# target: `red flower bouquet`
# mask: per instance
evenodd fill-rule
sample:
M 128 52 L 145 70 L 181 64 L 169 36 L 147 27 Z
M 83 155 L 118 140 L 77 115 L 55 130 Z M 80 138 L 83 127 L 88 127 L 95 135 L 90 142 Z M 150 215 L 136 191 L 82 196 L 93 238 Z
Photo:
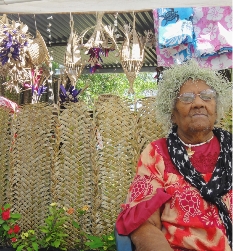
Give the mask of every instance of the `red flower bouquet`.
M 11 246 L 12 243 L 17 242 L 17 237 L 20 230 L 20 228 L 18 224 L 16 224 L 16 221 L 21 218 L 20 214 L 16 213 L 12 213 L 9 204 L 7 204 L 0 208 L 0 246 Z

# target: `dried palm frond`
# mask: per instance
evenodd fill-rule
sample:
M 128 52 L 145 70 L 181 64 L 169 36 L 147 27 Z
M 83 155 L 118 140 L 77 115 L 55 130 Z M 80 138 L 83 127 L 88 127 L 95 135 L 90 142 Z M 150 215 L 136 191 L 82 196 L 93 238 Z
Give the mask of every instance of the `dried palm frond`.
M 126 100 L 122 100 L 119 96 L 111 95 L 101 95 L 96 102 L 93 117 L 95 127 L 93 135 L 91 152 L 93 152 L 92 159 L 93 192 L 92 201 L 93 199 L 92 217 L 93 221 L 92 228 L 92 232 L 97 235 L 108 233 L 112 231 L 112 226 L 119 212 L 119 205 L 122 204 L 125 199 L 126 191 L 132 179 L 135 168 L 133 161 L 134 158 L 135 148 L 132 142 L 134 142 L 133 133 L 136 127 L 134 114 L 130 110 L 130 103 Z

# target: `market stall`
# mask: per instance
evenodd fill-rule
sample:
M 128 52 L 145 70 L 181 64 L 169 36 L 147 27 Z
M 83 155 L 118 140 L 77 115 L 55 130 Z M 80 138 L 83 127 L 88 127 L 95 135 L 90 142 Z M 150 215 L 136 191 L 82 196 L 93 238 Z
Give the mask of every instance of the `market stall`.
M 129 84 L 129 95 L 134 96 L 134 82 L 139 71 L 156 71 L 160 74 L 164 68 L 176 64 L 180 64 L 189 59 L 196 60 L 201 66 L 224 71 L 232 68 L 232 7 L 229 1 L 191 1 L 183 3 L 183 1 L 119 1 L 117 3 L 109 1 L 86 1 L 19 1 L 0 0 L 0 73 L 2 86 L 10 91 L 25 92 L 29 90 L 30 95 L 28 104 L 21 107 L 2 98 L 0 105 L 0 164 L 0 204 L 11 203 L 13 212 L 19 212 L 22 217 L 19 222 L 23 231 L 34 230 L 41 237 L 40 228 L 46 218 L 49 204 L 54 203 L 77 210 L 85 209 L 84 215 L 74 214 L 72 219 L 79 223 L 79 228 L 69 219 L 63 232 L 68 235 L 66 242 L 69 248 L 74 248 L 78 238 L 83 238 L 82 231 L 95 236 L 103 236 L 112 233 L 114 223 L 127 189 L 133 177 L 138 156 L 147 143 L 154 139 L 164 136 L 164 131 L 154 116 L 155 108 L 155 96 L 138 100 L 138 107 L 127 99 L 111 94 L 99 96 L 91 110 L 86 103 L 78 100 L 78 96 L 85 90 L 77 89 L 76 82 L 83 73 L 94 74 L 108 72 L 123 72 L 127 77 Z M 231 130 L 229 114 L 221 120 L 220 127 Z M 62 67 L 56 79 L 52 70 L 52 61 L 58 62 Z M 43 93 L 49 93 L 47 102 L 41 102 Z M 174 25 L 177 32 L 173 35 Z

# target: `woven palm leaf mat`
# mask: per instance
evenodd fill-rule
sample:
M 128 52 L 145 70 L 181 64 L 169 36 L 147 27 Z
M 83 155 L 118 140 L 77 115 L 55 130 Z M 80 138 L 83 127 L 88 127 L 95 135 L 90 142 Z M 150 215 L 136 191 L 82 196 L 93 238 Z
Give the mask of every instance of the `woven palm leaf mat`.
M 224 116 L 219 122 L 216 126 L 217 126 L 229 131 L 231 134 L 232 132 L 232 107 L 231 107 L 228 112 L 225 113 Z
M 19 223 L 23 231 L 30 229 L 38 229 L 38 226 L 42 225 L 47 214 L 48 206 L 51 202 L 56 202 L 65 207 L 73 207 L 77 210 L 86 205 L 90 208 L 81 220 L 81 229 L 94 235 L 99 235 L 112 232 L 116 218 L 120 210 L 120 206 L 124 201 L 129 186 L 135 173 L 136 163 L 141 152 L 149 142 L 165 135 L 155 118 L 155 97 L 146 98 L 138 101 L 139 107 L 136 111 L 132 111 L 133 105 L 127 100 L 114 95 L 101 95 L 96 102 L 91 115 L 88 108 L 83 102 L 68 104 L 60 112 L 53 107 L 42 103 L 25 105 L 14 118 L 4 109 L 0 108 L 0 160 L 1 164 L 0 173 L 0 203 L 8 202 L 13 206 L 13 210 L 18 212 L 22 215 L 22 219 Z M 67 227 L 69 234 L 69 245 L 72 247 L 80 232 L 73 228 L 70 222 Z M 72 219 L 78 221 L 77 214 L 73 214 Z M 223 119 L 222 125 L 228 125 Z
M 123 100 L 116 96 L 112 95 L 101 95 L 95 104 L 95 108 L 93 118 L 95 126 L 96 142 L 95 148 L 93 148 L 93 164 L 94 192 L 95 202 L 92 213 L 93 217 L 93 233 L 98 234 L 110 233 L 113 229 L 113 226 L 120 209 L 119 205 L 124 201 L 129 185 L 131 181 L 134 168 L 134 158 L 135 150 L 132 143 L 134 141 L 135 119 L 134 115 L 130 110 L 130 104 L 127 100 Z
M 2 205 L 8 202 L 7 200 L 9 193 L 9 184 L 8 180 L 9 176 L 9 150 L 11 146 L 11 142 L 12 140 L 11 136 L 12 118 L 13 118 L 11 112 L 10 114 L 10 109 L 6 108 L 7 107 L 0 106 L 0 158 L 0 205 Z
M 87 205 L 89 209 L 82 219 L 83 224 L 81 230 L 89 232 L 91 220 L 90 213 L 91 215 L 92 201 L 91 195 L 92 189 L 92 174 L 91 165 L 90 136 L 92 128 L 92 120 L 88 108 L 85 103 L 79 102 L 66 105 L 64 110 L 61 113 L 59 117 L 59 124 L 57 132 L 57 139 L 60 145 L 60 149 L 56 157 L 55 166 L 52 175 L 52 200 L 66 207 L 71 207 L 76 209 L 80 209 L 84 206 Z M 78 230 L 72 226 L 70 222 L 67 226 L 69 237 L 69 245 L 72 246 L 77 238 Z M 77 214 L 75 212 L 72 219 L 78 222 Z
M 143 150 L 146 146 L 148 144 L 152 141 L 165 136 L 165 134 L 162 128 L 162 125 L 159 124 L 155 117 L 155 97 L 149 97 L 142 99 L 137 102 L 139 107 L 137 113 L 137 142 L 136 140 L 137 155 L 135 155 L 136 162 L 139 158 L 139 156 Z
M 51 183 L 51 169 L 53 165 L 54 153 L 53 144 L 54 146 L 54 119 L 55 113 L 53 107 L 43 104 L 36 104 L 32 105 L 26 105 L 18 114 L 15 121 L 13 135 L 17 135 L 11 152 L 10 161 L 11 161 L 9 178 L 10 184 L 10 191 L 9 200 L 14 210 L 20 213 L 22 217 L 19 223 L 22 227 L 22 231 L 26 231 L 29 229 L 33 229 L 38 230 L 38 226 L 43 225 L 48 208 L 48 204 L 51 203 L 51 193 L 50 189 Z

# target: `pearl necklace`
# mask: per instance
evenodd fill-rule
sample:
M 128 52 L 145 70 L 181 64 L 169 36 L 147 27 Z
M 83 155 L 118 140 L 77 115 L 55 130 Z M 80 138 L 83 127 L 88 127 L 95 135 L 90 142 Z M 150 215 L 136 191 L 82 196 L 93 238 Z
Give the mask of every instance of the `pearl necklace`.
M 192 151 L 191 148 L 191 147 L 195 147 L 203 145 L 210 142 L 213 138 L 215 136 L 211 135 L 213 136 L 208 140 L 204 142 L 197 144 L 191 145 L 193 144 L 187 144 L 184 142 L 178 137 L 182 144 L 188 147 L 187 151 L 188 155 L 188 156 L 190 159 L 195 152 L 196 151 Z

